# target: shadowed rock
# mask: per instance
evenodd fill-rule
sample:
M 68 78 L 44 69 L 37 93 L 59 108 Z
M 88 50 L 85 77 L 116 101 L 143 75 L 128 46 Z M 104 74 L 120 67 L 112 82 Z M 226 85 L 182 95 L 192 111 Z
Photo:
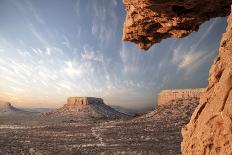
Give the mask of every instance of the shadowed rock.
M 154 43 L 158 43 L 167 38 L 174 37 L 179 38 L 184 37 L 193 32 L 198 30 L 200 25 L 211 18 L 228 16 L 230 12 L 230 5 L 232 2 L 232 0 L 175 0 L 123 0 L 126 7 L 127 13 L 126 19 L 124 23 L 123 40 L 130 41 L 135 43 L 141 48 L 146 50 L 150 48 Z

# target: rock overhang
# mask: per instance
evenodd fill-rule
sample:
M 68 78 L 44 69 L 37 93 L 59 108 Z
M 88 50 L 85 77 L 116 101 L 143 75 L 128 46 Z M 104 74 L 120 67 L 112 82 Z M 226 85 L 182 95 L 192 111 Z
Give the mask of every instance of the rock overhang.
M 141 48 L 147 50 L 154 44 L 160 42 L 164 39 L 172 37 L 180 38 L 188 35 L 193 32 L 198 31 L 200 25 L 211 18 L 228 16 L 230 12 L 230 5 L 232 4 L 232 0 L 201 0 L 203 1 L 195 0 L 123 0 L 127 11 L 127 15 L 124 24 L 123 34 L 122 39 L 126 41 L 130 41 L 135 43 Z

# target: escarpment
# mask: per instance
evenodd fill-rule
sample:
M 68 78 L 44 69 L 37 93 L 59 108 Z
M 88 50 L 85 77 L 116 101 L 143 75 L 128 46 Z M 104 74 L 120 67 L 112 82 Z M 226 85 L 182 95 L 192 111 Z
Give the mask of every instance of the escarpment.
M 158 96 L 157 103 L 159 105 L 163 105 L 167 104 L 172 101 L 177 100 L 189 100 L 194 99 L 199 100 L 199 99 L 201 95 L 205 90 L 204 88 L 200 88 L 196 89 L 178 89 L 164 90 L 160 92 Z
M 224 34 L 220 44 L 219 55 L 215 60 L 210 70 L 207 90 L 202 95 L 200 99 L 200 103 L 193 114 L 189 123 L 182 130 L 183 141 L 181 145 L 182 153 L 187 155 L 216 154 L 232 154 L 232 74 L 232 14 L 230 14 L 228 21 L 228 26 L 225 34 Z M 183 37 L 197 30 L 200 25 L 207 20 L 214 17 L 227 16 L 231 12 L 230 10 L 231 0 L 204 0 L 200 1 L 190 0 L 184 0 L 180 1 L 174 0 L 123 0 L 127 9 L 127 17 L 124 26 L 124 30 L 123 39 L 134 42 L 142 49 L 148 49 L 155 43 L 159 42 L 163 39 L 171 37 Z
M 148 50 L 154 43 L 158 43 L 164 39 L 171 37 L 175 37 L 179 38 L 184 37 L 193 32 L 198 30 L 200 25 L 211 18 L 215 17 L 219 17 L 228 16 L 230 12 L 230 5 L 232 2 L 232 0 L 175 0 L 123 0 L 126 7 L 127 15 L 124 24 L 123 36 L 123 40 L 135 42 L 140 48 Z

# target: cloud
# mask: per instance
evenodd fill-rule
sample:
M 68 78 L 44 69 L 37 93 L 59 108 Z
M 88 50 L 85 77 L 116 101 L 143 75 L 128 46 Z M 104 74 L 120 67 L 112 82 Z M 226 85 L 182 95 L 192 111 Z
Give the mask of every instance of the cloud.
M 129 46 L 129 44 L 122 42 L 122 44 L 121 48 L 119 52 L 120 57 L 122 62 L 123 68 L 124 73 L 135 73 L 139 71 L 140 67 L 139 68 L 140 62 L 140 60 L 143 55 L 141 55 L 140 51 L 134 47 L 134 48 Z
M 94 51 L 91 47 L 87 46 L 84 46 L 84 48 L 82 52 L 81 53 L 82 60 L 85 61 L 99 62 L 102 63 L 104 62 L 102 53 L 101 53 L 97 50 L 98 51 Z
M 44 25 L 47 23 L 44 20 L 37 11 L 35 7 L 33 5 L 30 0 L 22 0 L 19 2 L 20 1 L 11 0 L 11 3 L 16 6 L 16 8 L 25 16 L 23 17 L 29 21 L 31 21 L 31 17 L 33 19 L 40 24 Z
M 81 67 L 78 67 L 77 61 L 73 60 L 74 61 L 66 61 L 65 63 L 66 67 L 64 68 L 64 72 L 70 77 L 72 78 L 79 77 L 81 76 L 82 72 L 80 68 Z
M 66 36 L 63 37 L 64 39 L 65 40 L 61 43 L 66 46 L 65 47 L 69 48 L 70 50 L 72 48 L 69 40 Z
M 29 24 L 28 27 L 28 28 L 34 37 L 44 46 L 48 46 L 49 45 L 46 39 L 38 32 L 33 24 Z
M 46 55 L 50 56 L 54 53 L 56 53 L 63 54 L 63 50 L 59 48 L 55 47 L 46 47 Z
M 44 20 L 37 11 L 35 7 L 33 5 L 30 0 L 26 0 L 26 3 L 28 8 L 32 13 L 32 14 L 37 22 L 41 24 L 45 25 L 46 23 Z
M 110 41 L 111 40 L 113 39 L 112 36 L 115 36 L 118 28 L 118 17 L 116 13 L 116 9 L 117 3 L 118 2 L 112 1 L 105 6 L 103 5 L 104 1 L 93 1 L 95 2 L 90 4 L 92 4 L 93 11 L 92 24 L 91 32 L 92 30 L 92 35 L 97 38 L 99 38 L 100 44 L 103 45 L 108 45 Z

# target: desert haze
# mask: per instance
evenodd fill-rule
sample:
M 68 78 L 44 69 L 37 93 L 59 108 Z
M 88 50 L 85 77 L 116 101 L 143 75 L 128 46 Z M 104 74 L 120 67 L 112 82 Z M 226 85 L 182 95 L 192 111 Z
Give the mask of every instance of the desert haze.
M 1 102 L 0 117 L 0 154 L 169 154 L 171 155 L 180 153 L 180 148 L 181 136 L 180 129 L 188 122 L 193 111 L 199 103 L 199 96 L 180 98 L 174 98 L 167 103 L 158 105 L 156 109 L 143 115 L 136 115 L 134 116 L 121 113 L 106 105 L 101 98 L 85 97 L 72 97 L 67 99 L 67 103 L 62 107 L 54 111 L 46 113 L 33 113 L 20 110 L 14 107 L 9 103 Z M 174 95 L 170 92 L 170 96 Z

